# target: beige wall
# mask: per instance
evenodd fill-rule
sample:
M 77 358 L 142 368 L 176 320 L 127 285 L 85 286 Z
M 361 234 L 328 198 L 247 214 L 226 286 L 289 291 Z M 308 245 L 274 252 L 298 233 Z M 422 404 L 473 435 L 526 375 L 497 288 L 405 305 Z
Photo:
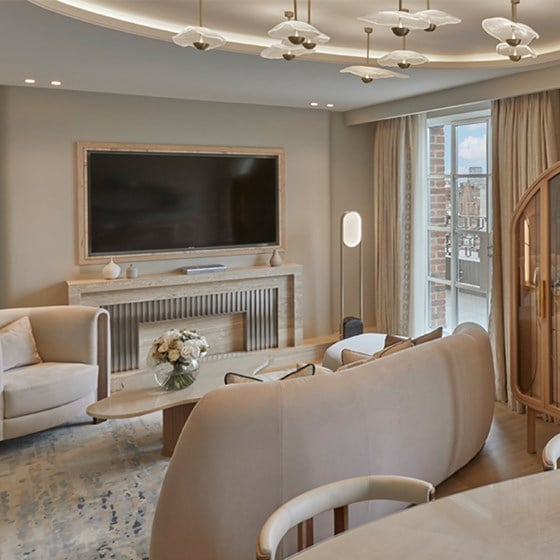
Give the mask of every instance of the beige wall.
M 460 108 L 455 112 L 460 112 L 461 107 L 469 104 L 486 103 L 490 100 L 521 95 L 560 88 L 560 78 L 559 65 L 555 64 L 547 67 L 499 77 L 492 79 L 396 100 L 349 111 L 345 113 L 344 118 L 345 123 L 351 126 L 406 115 L 439 110 L 443 108 Z
M 334 315 L 334 331 L 339 327 L 341 317 L 340 306 L 340 219 L 345 210 L 357 210 L 362 216 L 363 233 L 364 283 L 364 314 L 363 321 L 365 326 L 372 326 L 373 308 L 373 245 L 372 241 L 373 231 L 373 193 L 372 189 L 373 175 L 372 157 L 373 149 L 373 129 L 371 124 L 349 127 L 344 124 L 344 116 L 340 113 L 332 114 L 331 131 L 332 231 L 332 249 L 331 274 L 333 285 L 331 303 Z M 359 289 L 358 274 L 359 268 L 358 249 L 345 249 L 344 257 L 345 267 L 345 287 L 344 316 L 359 316 Z
M 284 147 L 286 154 L 286 261 L 304 264 L 304 325 L 306 337 L 329 334 L 337 324 L 336 312 L 332 312 L 333 288 L 330 274 L 334 272 L 333 217 L 344 200 L 360 203 L 367 198 L 364 193 L 370 170 L 355 169 L 356 165 L 369 165 L 369 147 L 363 145 L 364 127 L 346 128 L 339 115 L 333 115 L 331 143 L 331 114 L 324 111 L 199 102 L 156 98 L 46 90 L 31 88 L 3 87 L 0 93 L 0 307 L 66 303 L 65 280 L 87 275 L 100 275 L 100 266 L 77 266 L 75 164 L 74 148 L 76 140 L 245 146 Z M 168 271 L 187 263 L 222 262 L 230 267 L 265 263 L 268 256 L 157 261 L 138 264 L 141 273 Z M 334 195 L 335 211 L 331 211 L 331 188 Z M 355 163 L 344 163 L 347 156 Z

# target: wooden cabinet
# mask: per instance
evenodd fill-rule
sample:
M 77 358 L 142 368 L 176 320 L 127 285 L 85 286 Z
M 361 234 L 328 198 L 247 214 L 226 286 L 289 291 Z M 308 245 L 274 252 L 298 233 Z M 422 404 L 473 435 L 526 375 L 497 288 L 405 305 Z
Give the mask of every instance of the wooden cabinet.
M 543 173 L 521 199 L 513 216 L 511 226 L 512 254 L 511 340 L 510 355 L 511 375 L 515 397 L 527 406 L 527 447 L 529 452 L 535 452 L 535 417 L 537 413 L 545 413 L 560 419 L 560 184 L 560 161 Z

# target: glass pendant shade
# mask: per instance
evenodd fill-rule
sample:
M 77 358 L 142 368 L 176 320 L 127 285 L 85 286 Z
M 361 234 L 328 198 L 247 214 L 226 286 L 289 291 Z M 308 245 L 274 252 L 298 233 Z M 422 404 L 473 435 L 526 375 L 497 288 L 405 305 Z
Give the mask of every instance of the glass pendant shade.
M 398 78 L 408 78 L 408 75 L 402 74 L 381 68 L 369 66 L 361 66 L 358 65 L 346 67 L 340 70 L 341 73 L 349 73 L 360 77 L 364 83 L 369 83 L 375 79 Z
M 341 73 L 348 73 L 359 76 L 364 84 L 371 83 L 374 79 L 397 78 L 408 78 L 408 76 L 400 74 L 380 68 L 370 66 L 370 40 L 373 29 L 370 27 L 365 27 L 364 31 L 366 34 L 366 65 L 357 65 L 346 67 L 340 70 Z
M 380 26 L 391 27 L 394 34 L 401 37 L 407 34 L 410 29 L 424 29 L 426 26 L 426 21 L 416 15 L 403 10 L 398 10 L 396 11 L 382 11 L 358 18 L 361 21 Z
M 378 59 L 379 64 L 383 66 L 394 67 L 398 67 L 405 69 L 414 65 L 419 65 L 430 61 L 425 55 L 423 55 L 415 51 L 405 50 L 395 50 L 385 55 Z
M 200 50 L 210 50 L 220 47 L 226 43 L 226 39 L 216 32 L 204 27 L 192 26 L 187 26 L 184 30 L 172 37 L 174 43 L 182 47 L 191 46 Z
M 524 58 L 530 57 L 531 58 L 536 58 L 536 54 L 529 46 L 525 45 L 511 46 L 505 42 L 501 42 L 503 43 L 498 44 L 496 48 L 497 53 L 503 56 L 509 57 L 513 62 L 517 62 Z
M 535 39 L 539 39 L 539 34 L 530 27 L 524 24 L 515 22 L 506 18 L 498 17 L 493 18 L 487 18 L 482 21 L 482 27 L 488 34 L 502 42 L 506 43 L 513 47 L 520 45 L 527 45 Z
M 280 43 L 269 46 L 261 51 L 260 56 L 267 59 L 277 59 L 292 60 L 298 56 L 305 54 L 313 53 L 314 49 L 307 49 L 302 45 L 296 45 L 292 44 L 287 40 L 285 40 Z
M 277 39 L 290 41 L 293 45 L 300 45 L 307 41 L 308 43 L 321 44 L 327 43 L 330 39 L 330 37 L 322 33 L 312 25 L 301 21 L 292 20 L 282 22 L 271 29 L 267 34 L 271 37 Z
M 413 14 L 426 22 L 424 29 L 426 31 L 434 31 L 438 27 L 446 25 L 457 24 L 461 23 L 462 20 L 447 13 L 439 10 L 432 9 L 422 10 Z

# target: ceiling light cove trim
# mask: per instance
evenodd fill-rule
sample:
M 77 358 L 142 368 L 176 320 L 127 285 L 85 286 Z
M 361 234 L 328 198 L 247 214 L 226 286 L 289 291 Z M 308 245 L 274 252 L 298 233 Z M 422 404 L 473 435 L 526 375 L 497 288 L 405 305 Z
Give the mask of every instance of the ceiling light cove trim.
M 150 18 L 142 17 L 127 11 L 118 9 L 109 9 L 87 0 L 28 0 L 33 4 L 58 14 L 76 19 L 87 23 L 101 26 L 115 30 L 163 40 L 170 40 L 170 33 L 176 33 L 180 30 L 178 25 L 172 22 Z
M 184 30 L 185 25 L 165 20 L 142 17 L 122 9 L 109 9 L 87 0 L 28 0 L 33 4 L 63 16 L 70 17 L 86 23 L 96 25 L 118 31 L 173 43 L 172 37 Z M 267 36 L 257 36 L 235 33 L 213 27 L 215 31 L 226 36 L 228 42 L 222 50 L 233 52 L 252 54 L 258 54 L 262 48 L 272 45 L 274 41 Z

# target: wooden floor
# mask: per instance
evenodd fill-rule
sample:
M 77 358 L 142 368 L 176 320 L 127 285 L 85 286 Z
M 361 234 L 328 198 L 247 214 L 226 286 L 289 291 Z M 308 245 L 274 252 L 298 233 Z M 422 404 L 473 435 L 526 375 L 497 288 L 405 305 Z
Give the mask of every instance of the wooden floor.
M 537 418 L 537 454 L 530 454 L 526 453 L 526 431 L 525 426 L 526 416 L 515 413 L 509 410 L 506 404 L 496 403 L 493 423 L 489 436 L 483 449 L 475 458 L 462 469 L 437 487 L 436 498 L 499 481 L 536 473 L 542 471 L 542 466 L 540 454 L 547 441 L 554 435 L 560 432 L 560 424 L 547 423 Z

